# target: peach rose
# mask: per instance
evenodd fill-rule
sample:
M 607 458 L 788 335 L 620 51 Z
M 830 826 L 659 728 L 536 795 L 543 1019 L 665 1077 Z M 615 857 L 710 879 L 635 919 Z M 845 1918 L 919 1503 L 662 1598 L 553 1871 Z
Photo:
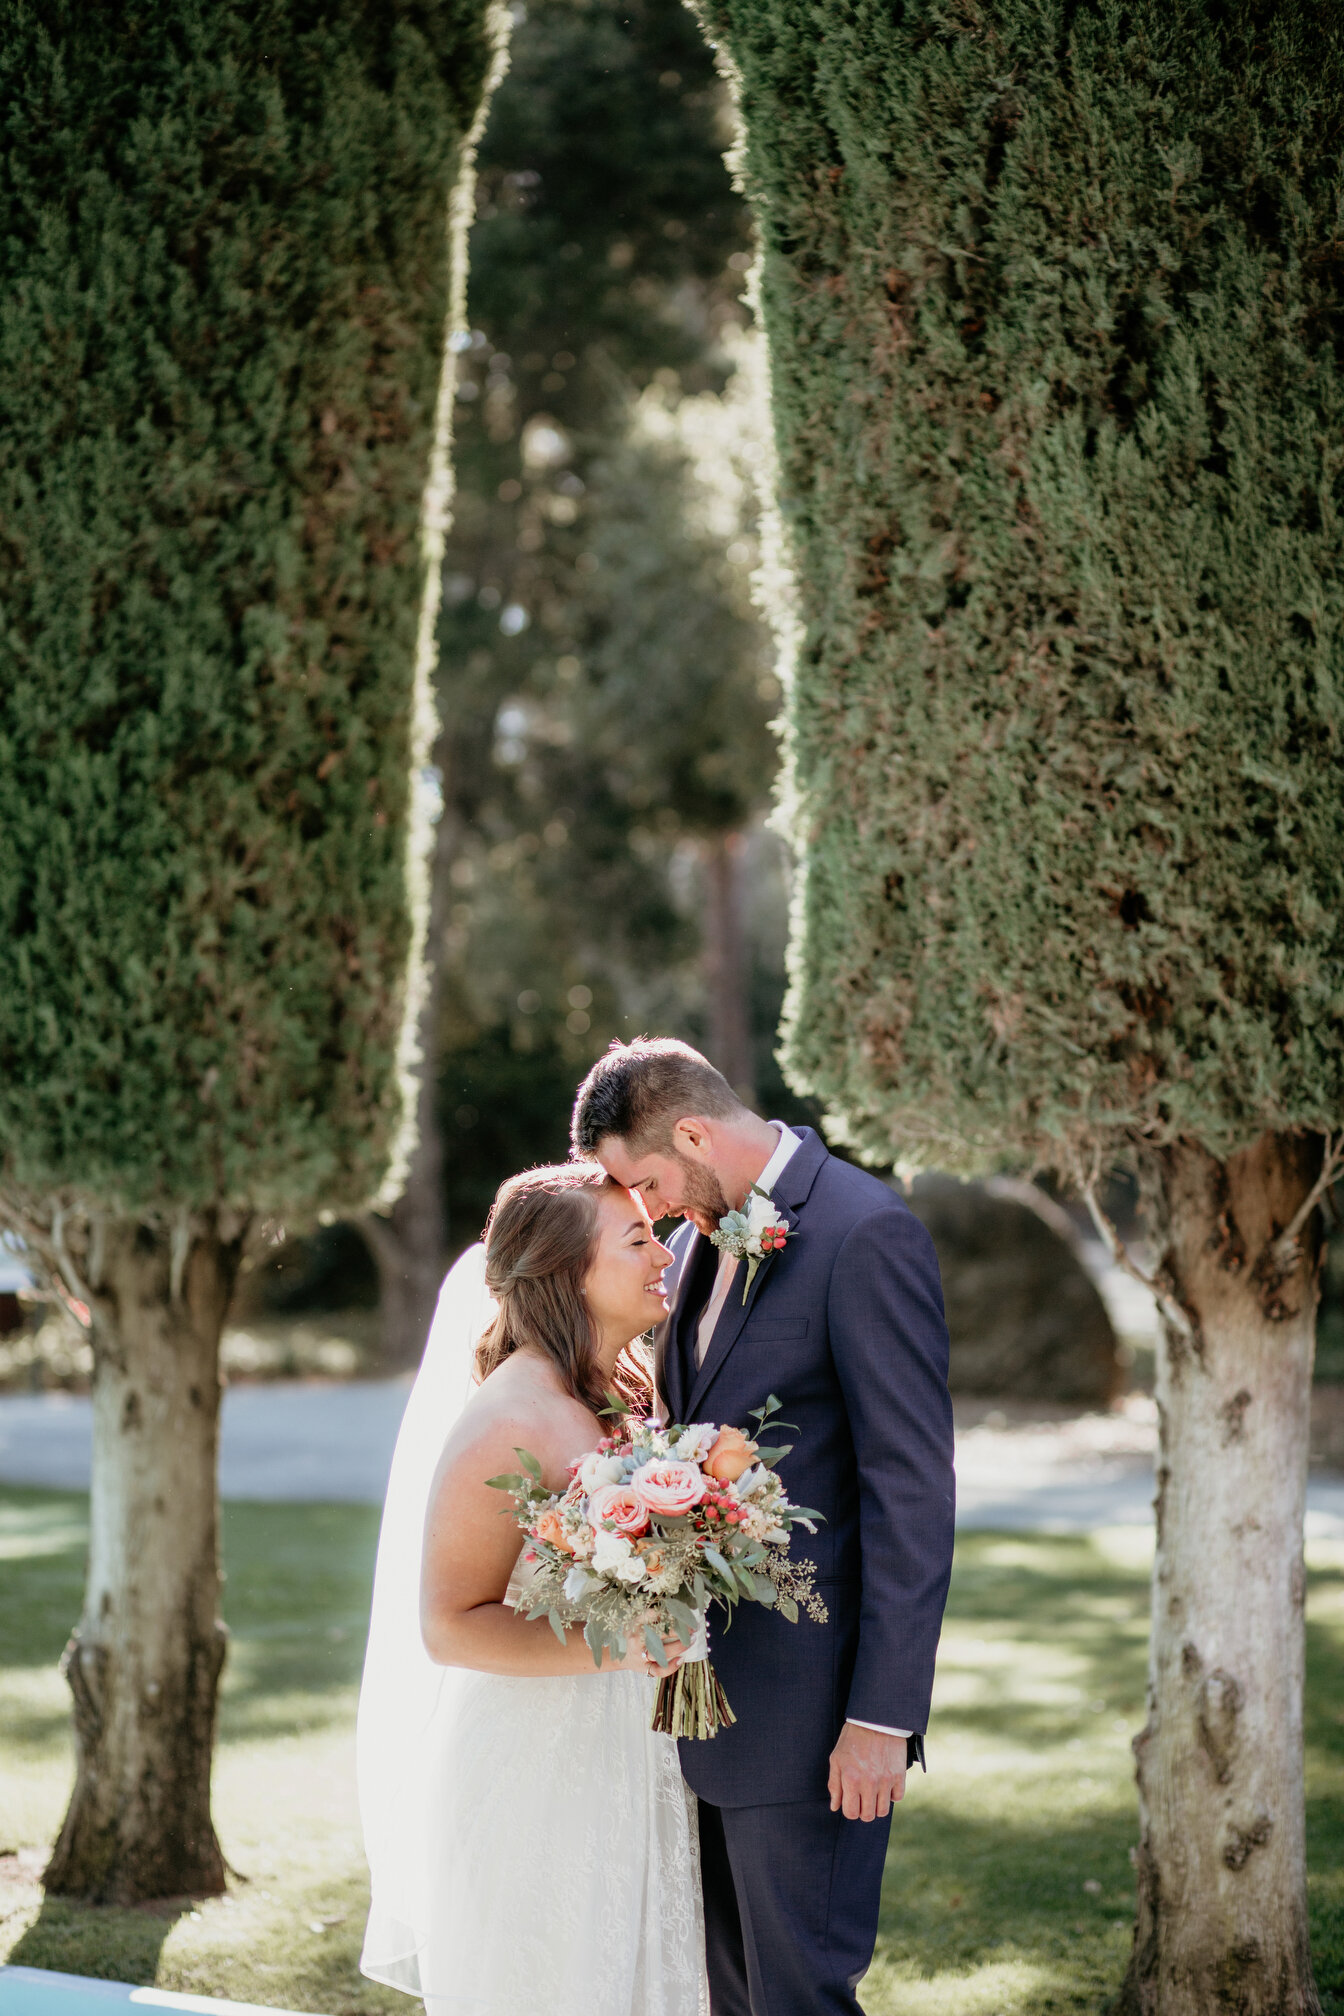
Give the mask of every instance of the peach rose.
M 647 1464 L 637 1472 L 631 1481 L 634 1492 L 649 1513 L 666 1517 L 682 1517 L 701 1501 L 705 1493 L 704 1481 L 696 1465 L 671 1459 L 661 1459 Z
M 595 1529 L 611 1525 L 618 1533 L 629 1536 L 644 1532 L 649 1524 L 647 1510 L 634 1490 L 627 1484 L 608 1484 L 597 1487 L 589 1496 L 588 1513 L 590 1522 Z
M 703 1465 L 703 1471 L 720 1483 L 734 1483 L 751 1465 L 757 1453 L 757 1445 L 751 1441 L 737 1428 L 729 1426 L 721 1429 Z
M 541 1515 L 533 1529 L 534 1537 L 543 1542 L 549 1543 L 561 1551 L 572 1554 L 574 1551 L 557 1510 L 549 1509 Z

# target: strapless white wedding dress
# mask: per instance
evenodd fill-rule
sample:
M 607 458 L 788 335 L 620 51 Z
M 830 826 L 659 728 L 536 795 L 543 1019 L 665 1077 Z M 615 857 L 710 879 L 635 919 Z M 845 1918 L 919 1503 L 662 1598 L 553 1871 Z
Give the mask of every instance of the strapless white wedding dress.
M 479 1246 L 462 1255 L 444 1285 L 422 1367 L 403 1420 L 384 1510 L 356 1742 L 361 1806 L 372 1898 L 360 1968 L 370 1977 L 423 1999 L 430 2016 L 709 2016 L 694 1800 L 681 1777 L 676 1741 L 649 1728 L 656 1682 L 641 1672 L 585 1672 L 572 1677 L 516 1678 L 434 1666 L 420 1633 L 419 1590 L 425 1511 L 439 1453 L 467 1393 L 472 1349 L 490 1313 Z

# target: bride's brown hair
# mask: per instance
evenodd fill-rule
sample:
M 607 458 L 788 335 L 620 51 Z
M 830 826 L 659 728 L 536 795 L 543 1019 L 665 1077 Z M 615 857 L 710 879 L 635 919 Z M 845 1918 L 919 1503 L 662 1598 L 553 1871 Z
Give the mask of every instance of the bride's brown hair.
M 608 1386 L 637 1413 L 646 1412 L 652 1398 L 652 1373 L 643 1352 L 626 1347 L 613 1373 L 604 1377 L 599 1362 L 599 1340 L 583 1291 L 600 1235 L 599 1200 L 604 1191 L 618 1188 L 598 1163 L 578 1162 L 526 1171 L 507 1180 L 496 1194 L 485 1232 L 485 1280 L 499 1313 L 476 1347 L 476 1372 L 481 1380 L 521 1347 L 535 1349 L 550 1359 L 570 1395 L 597 1414 L 605 1405 Z

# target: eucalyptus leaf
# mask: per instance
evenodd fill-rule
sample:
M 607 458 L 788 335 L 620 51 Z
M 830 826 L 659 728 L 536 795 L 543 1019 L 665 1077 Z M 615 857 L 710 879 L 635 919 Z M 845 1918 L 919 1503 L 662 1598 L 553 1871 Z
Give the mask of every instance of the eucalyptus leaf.
M 664 1606 L 683 1646 L 690 1647 L 698 1628 L 698 1617 L 692 1609 L 673 1598 L 667 1596 L 664 1600 Z

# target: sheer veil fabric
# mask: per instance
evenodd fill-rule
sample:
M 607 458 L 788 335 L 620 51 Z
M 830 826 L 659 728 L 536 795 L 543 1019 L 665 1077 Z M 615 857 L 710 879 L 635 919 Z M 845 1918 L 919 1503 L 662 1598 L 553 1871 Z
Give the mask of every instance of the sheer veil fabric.
M 485 1248 L 477 1243 L 459 1258 L 444 1280 L 419 1371 L 401 1424 L 388 1483 L 376 1562 L 369 1636 L 358 1712 L 356 1745 L 359 1803 L 371 1878 L 371 1905 L 361 1963 L 363 1973 L 413 1994 L 422 1993 L 420 1959 L 433 1911 L 428 1850 L 430 1825 L 425 1767 L 435 1728 L 451 1722 L 470 1674 L 436 1665 L 425 1650 L 420 1627 L 420 1587 L 424 1530 L 430 1489 L 443 1445 L 472 1394 L 474 1349 L 497 1308 L 485 1284 Z
M 458 1260 L 445 1282 L 397 1443 L 381 1530 L 357 1737 L 359 1795 L 372 1885 L 361 1971 L 423 2000 L 435 2016 L 708 2016 L 696 1825 L 674 1741 L 649 1729 L 654 1683 L 637 1671 L 523 1679 L 436 1666 L 424 1650 L 419 1621 L 419 1583 L 428 1495 L 444 1442 L 471 1395 L 474 1347 L 494 1313 L 479 1245 Z

